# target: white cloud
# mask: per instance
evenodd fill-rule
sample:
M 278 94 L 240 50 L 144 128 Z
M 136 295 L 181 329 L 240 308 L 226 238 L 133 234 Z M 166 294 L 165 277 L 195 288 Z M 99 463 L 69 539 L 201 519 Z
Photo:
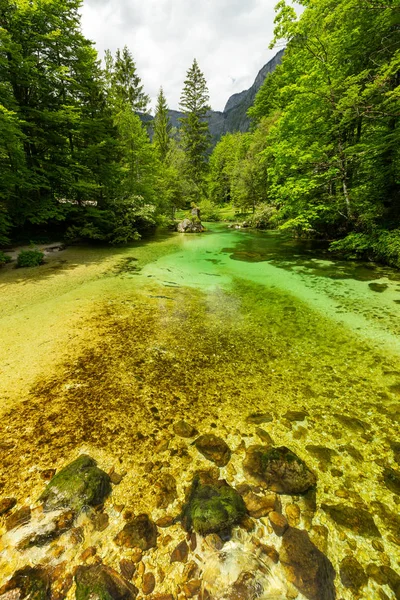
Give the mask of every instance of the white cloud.
M 84 35 L 94 41 L 101 58 L 108 47 L 113 53 L 119 47 L 128 46 L 133 55 L 146 92 L 151 96 L 153 107 L 160 86 L 163 86 L 170 108 L 178 109 L 179 99 L 185 75 L 195 56 L 207 80 L 212 108 L 216 110 L 223 110 L 226 102 L 231 95 L 249 87 L 253 82 L 259 70 L 277 52 L 267 49 L 273 36 L 274 7 L 276 0 L 171 0 L 84 0 L 82 11 L 82 26 Z

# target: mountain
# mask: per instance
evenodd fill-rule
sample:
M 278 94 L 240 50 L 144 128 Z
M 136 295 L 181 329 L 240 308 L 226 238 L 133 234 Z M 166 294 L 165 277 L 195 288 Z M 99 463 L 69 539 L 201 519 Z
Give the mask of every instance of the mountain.
M 214 145 L 226 133 L 232 133 L 237 131 L 244 132 L 248 131 L 250 126 L 250 120 L 247 116 L 247 110 L 253 105 L 256 94 L 261 87 L 267 75 L 275 70 L 282 60 L 284 49 L 282 49 L 267 63 L 262 67 L 250 88 L 239 93 L 234 94 L 228 99 L 223 112 L 219 111 L 209 111 L 207 117 L 212 138 Z M 171 123 L 173 127 L 179 128 L 180 124 L 179 120 L 183 115 L 182 111 L 170 110 L 168 112 Z M 146 115 L 144 120 L 148 121 L 154 118 Z

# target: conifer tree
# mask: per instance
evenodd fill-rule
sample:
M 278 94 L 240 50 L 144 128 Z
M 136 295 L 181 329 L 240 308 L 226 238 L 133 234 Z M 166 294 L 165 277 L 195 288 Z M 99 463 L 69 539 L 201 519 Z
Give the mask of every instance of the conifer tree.
M 127 102 L 134 112 L 147 112 L 147 108 L 149 101 L 149 96 L 144 93 L 140 78 L 137 73 L 134 59 L 129 49 L 125 46 L 122 51 L 118 48 L 114 59 L 109 51 L 106 51 L 105 59 L 106 67 L 106 78 L 109 90 L 109 96 L 112 104 L 117 111 L 122 109 Z
M 161 86 L 157 101 L 156 111 L 154 121 L 154 142 L 159 154 L 160 158 L 164 163 L 170 146 L 170 135 L 172 127 L 168 115 L 168 107 L 162 87 Z
M 210 143 L 210 137 L 208 125 L 206 118 L 207 113 L 210 109 L 209 103 L 209 94 L 205 78 L 198 65 L 196 59 L 194 59 L 192 66 L 188 71 L 180 101 L 180 107 L 184 115 L 181 120 L 181 128 L 183 145 L 186 155 L 186 165 L 189 176 L 197 190 L 197 199 L 199 199 L 204 181 L 204 177 L 207 169 L 207 153 Z

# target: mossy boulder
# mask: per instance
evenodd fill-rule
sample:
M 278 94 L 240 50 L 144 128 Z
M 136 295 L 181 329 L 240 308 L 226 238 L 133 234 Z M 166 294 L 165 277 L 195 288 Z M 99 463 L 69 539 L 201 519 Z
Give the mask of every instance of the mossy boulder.
M 83 454 L 74 461 L 68 465 L 53 477 L 39 499 L 44 503 L 45 510 L 52 510 L 65 507 L 70 508 L 77 512 L 81 510 L 84 506 L 95 506 L 101 504 L 111 490 L 110 478 L 106 473 L 97 467 L 97 463 L 88 455 Z
M 16 590 L 19 591 L 19 599 L 29 598 L 29 600 L 47 600 L 50 598 L 51 586 L 49 571 L 45 567 L 39 566 L 33 567 L 27 566 L 17 571 L 16 571 L 9 581 L 0 589 L 0 595 Z
M 188 531 L 194 530 L 201 535 L 206 535 L 210 533 L 227 532 L 229 533 L 234 525 L 239 524 L 247 513 L 246 506 L 240 494 L 223 480 L 218 480 L 214 479 L 210 476 L 202 474 L 197 474 L 194 479 L 190 490 L 182 514 L 182 521 L 184 528 Z
M 248 448 L 244 462 L 244 470 L 250 477 L 258 483 L 271 490 L 281 494 L 303 494 L 316 485 L 316 477 L 308 468 L 304 461 L 286 447 L 277 447 L 261 446 L 257 445 Z
M 79 566 L 76 571 L 75 576 L 76 590 L 75 594 L 76 600 L 134 600 L 138 593 L 137 588 L 127 581 L 122 578 L 118 573 L 111 568 L 102 564 L 93 566 Z

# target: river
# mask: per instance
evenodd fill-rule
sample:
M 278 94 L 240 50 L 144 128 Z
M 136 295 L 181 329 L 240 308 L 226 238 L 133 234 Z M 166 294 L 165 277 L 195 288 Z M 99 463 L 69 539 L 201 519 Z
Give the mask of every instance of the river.
M 182 419 L 203 434 L 212 433 L 226 441 L 233 456 L 218 472 L 234 488 L 249 483 L 242 467 L 247 448 L 270 440 L 276 446 L 285 446 L 302 459 L 317 478 L 313 509 L 301 494 L 280 496 L 281 510 L 293 527 L 307 530 L 313 542 L 333 564 L 337 598 L 399 598 L 400 524 L 399 511 L 400 495 L 400 272 L 383 266 L 335 260 L 322 245 L 293 240 L 276 233 L 229 229 L 225 224 L 210 224 L 205 235 L 166 233 L 124 249 L 72 247 L 49 257 L 45 265 L 34 269 L 4 268 L 0 273 L 0 365 L 1 437 L 0 498 L 16 498 L 18 508 L 35 505 L 51 470 L 58 470 L 82 453 L 90 454 L 104 471 L 114 470 L 124 476 L 102 506 L 109 520 L 102 531 L 92 527 L 86 515 L 80 515 L 81 538 L 68 531 L 49 544 L 21 551 L 14 548 L 12 535 L 3 536 L 0 558 L 0 585 L 25 564 L 64 565 L 64 580 L 82 562 L 82 551 L 95 547 L 95 556 L 118 571 L 122 554 L 113 540 L 130 514 L 148 513 L 156 521 L 166 515 L 178 516 L 195 471 L 214 467 L 189 440 L 174 433 L 174 425 Z M 209 589 L 213 598 L 312 598 L 278 563 L 265 558 L 273 583 L 254 582 L 251 594 L 225 592 L 233 584 L 219 558 L 208 574 L 209 548 L 203 539 L 189 559 L 197 563 L 199 580 L 221 579 Z M 159 544 L 143 558 L 132 580 L 141 589 L 145 572 L 155 573 L 156 591 L 178 598 L 190 597 L 182 589 L 183 563 L 170 561 L 171 550 L 184 538 L 179 522 L 160 530 Z M 254 540 L 280 551 L 281 540 L 265 515 L 244 528 L 236 528 L 227 547 L 249 553 L 248 572 L 256 571 Z M 160 506 L 160 487 L 166 474 L 174 477 L 177 489 L 167 509 Z M 372 519 L 379 533 L 370 535 L 353 515 L 357 513 Z M 74 597 L 74 585 L 65 590 L 67 597 Z

